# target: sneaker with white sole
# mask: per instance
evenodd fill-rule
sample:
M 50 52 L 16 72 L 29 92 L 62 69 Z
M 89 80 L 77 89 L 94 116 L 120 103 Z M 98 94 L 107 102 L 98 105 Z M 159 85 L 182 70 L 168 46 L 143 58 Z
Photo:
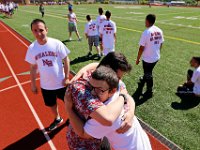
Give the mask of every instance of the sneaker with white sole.
M 48 129 L 50 130 L 48 131 L 51 131 L 57 128 L 57 126 L 63 122 L 63 120 L 60 116 L 60 119 L 55 119 L 51 124 Z

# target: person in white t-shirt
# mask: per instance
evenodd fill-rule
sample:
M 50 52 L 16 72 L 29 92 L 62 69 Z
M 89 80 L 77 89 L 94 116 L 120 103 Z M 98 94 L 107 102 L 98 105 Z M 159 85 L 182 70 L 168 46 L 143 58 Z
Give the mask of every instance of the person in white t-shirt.
M 92 21 L 91 17 L 89 16 L 91 15 L 87 15 L 86 18 L 87 22 L 88 21 L 85 26 L 85 32 L 84 30 L 85 34 L 87 40 L 88 38 L 89 52 L 87 56 L 89 57 L 93 54 L 91 53 L 92 51 L 92 46 L 94 45 L 96 48 L 98 55 L 99 59 L 101 56 L 99 44 L 99 39 L 97 25 L 96 21 Z
M 159 61 L 160 57 L 160 51 L 162 47 L 164 40 L 163 33 L 161 29 L 154 25 L 156 18 L 157 17 L 153 14 L 150 14 L 146 16 L 146 19 L 145 24 L 147 28 L 142 34 L 139 44 L 140 45 L 137 58 L 136 61 L 136 65 L 138 65 L 140 61 L 141 55 L 142 57 L 143 67 L 144 73 L 143 78 L 140 79 L 140 85 L 143 89 L 143 87 L 146 82 L 147 88 L 147 89 L 145 93 L 144 92 L 144 97 L 148 97 L 149 98 L 153 96 L 153 70 L 157 62 Z
M 99 32 L 100 30 L 100 37 L 102 38 L 103 50 L 103 55 L 107 55 L 110 51 L 111 52 L 115 51 L 116 35 L 116 31 L 117 31 L 116 27 L 116 23 L 110 20 L 111 14 L 111 12 L 110 11 L 106 11 L 105 16 L 106 16 L 106 20 L 101 24 L 100 28 Z
M 30 65 L 31 88 L 32 92 L 35 94 L 39 93 L 36 84 L 37 70 L 40 75 L 40 84 L 43 97 L 46 106 L 50 107 L 55 119 L 49 127 L 50 131 L 55 129 L 63 120 L 60 116 L 58 110 L 56 99 L 58 98 L 64 100 L 65 90 L 66 92 L 66 86 L 69 82 L 69 72 L 70 68 L 68 55 L 70 52 L 68 48 L 59 40 L 47 37 L 48 29 L 44 21 L 40 19 L 34 19 L 31 24 L 31 29 L 33 34 L 36 39 L 28 48 L 25 59 Z
M 70 42 L 72 39 L 71 35 L 72 37 L 72 32 L 75 32 L 77 36 L 79 41 L 81 41 L 81 38 L 78 31 L 77 27 L 77 23 L 78 21 L 76 15 L 73 11 L 72 7 L 69 8 L 68 20 L 68 24 L 69 38 Z
M 100 6 L 98 9 L 98 12 L 99 14 L 96 19 L 98 31 L 99 39 L 100 46 L 101 52 L 103 52 L 102 39 L 100 36 L 100 30 L 99 32 L 101 24 L 106 20 L 106 16 L 103 14 L 103 10 Z
M 179 96 L 193 96 L 200 97 L 200 57 L 192 57 L 191 61 L 190 62 L 191 67 L 195 68 L 195 70 L 194 71 L 190 70 L 188 70 L 187 81 L 187 82 L 182 85 L 178 87 L 176 95 L 177 94 Z
M 129 95 L 120 94 L 117 90 L 118 84 L 118 78 L 116 73 L 111 69 L 107 67 L 101 66 L 93 72 L 91 77 L 88 82 L 92 90 L 92 94 L 100 99 L 106 105 L 111 104 L 116 101 L 117 96 L 122 96 L 124 99 L 124 106 L 121 111 L 117 119 L 113 122 L 111 126 L 107 126 L 103 125 L 93 118 L 89 119 L 85 122 L 82 121 L 73 109 L 72 99 L 70 99 L 70 96 L 65 100 L 66 104 L 66 108 L 68 115 L 70 119 L 70 123 L 74 129 L 75 132 L 82 138 L 87 138 L 89 139 L 93 137 L 97 139 L 101 139 L 105 136 L 107 137 L 110 143 L 112 148 L 116 150 L 151 150 L 150 142 L 147 135 L 142 128 L 138 121 L 136 117 L 133 118 L 133 126 L 129 130 L 122 134 L 117 133 L 116 131 L 121 125 L 124 119 L 127 109 L 127 103 L 126 105 L 127 98 L 133 98 Z

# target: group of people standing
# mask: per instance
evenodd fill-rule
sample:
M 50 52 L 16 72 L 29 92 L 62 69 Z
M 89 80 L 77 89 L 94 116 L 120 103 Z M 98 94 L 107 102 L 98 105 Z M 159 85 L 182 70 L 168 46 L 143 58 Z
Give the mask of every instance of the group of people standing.
M 106 55 L 99 64 L 97 63 L 90 64 L 87 66 L 83 67 L 71 81 L 69 79 L 69 75 L 70 65 L 68 55 L 70 51 L 61 41 L 48 37 L 47 38 L 48 29 L 44 21 L 40 19 L 34 19 L 31 24 L 31 29 L 33 34 L 36 39 L 29 47 L 25 59 L 30 64 L 31 84 L 31 89 L 33 93 L 37 94 L 39 90 L 36 85 L 36 81 L 37 71 L 40 75 L 40 82 L 41 90 L 45 105 L 48 106 L 54 115 L 54 120 L 49 126 L 48 130 L 51 131 L 58 127 L 63 121 L 62 117 L 59 114 L 57 102 L 57 98 L 65 101 L 65 103 L 67 114 L 70 120 L 70 124 L 67 133 L 67 139 L 70 149 L 94 149 L 98 149 L 101 145 L 101 139 L 105 136 L 107 137 L 112 147 L 116 149 L 123 147 L 126 149 L 137 149 L 141 148 L 145 150 L 152 149 L 147 135 L 143 130 L 134 114 L 135 106 L 133 98 L 128 93 L 125 85 L 121 80 L 124 74 L 131 71 L 131 66 L 123 54 L 115 52 L 111 52 Z M 67 91 L 66 89 L 66 85 L 68 85 Z
M 154 24 L 156 20 L 156 16 L 154 14 L 150 14 L 146 16 L 145 26 L 148 28 L 143 32 L 139 44 L 140 45 L 137 58 L 135 63 L 138 65 L 140 61 L 140 60 L 142 56 L 142 59 L 144 74 L 142 78 L 140 78 L 140 87 L 144 87 L 145 83 L 147 85 L 147 89 L 145 93 L 144 94 L 145 97 L 152 97 L 153 93 L 153 69 L 159 60 L 160 58 L 160 50 L 161 50 L 164 39 L 162 30 L 156 26 Z M 110 11 L 106 11 L 104 16 L 103 12 L 103 8 L 99 8 L 98 11 L 99 15 L 94 22 L 89 14 L 86 16 L 86 20 L 88 21 L 85 26 L 85 35 L 88 40 L 89 49 L 88 56 L 92 56 L 92 46 L 95 46 L 98 54 L 98 57 L 105 56 L 109 53 L 115 51 L 116 35 L 117 30 L 116 23 L 111 20 L 111 13 Z M 76 32 L 77 31 L 77 27 L 75 24 L 76 28 Z M 71 39 L 71 35 L 70 33 L 70 37 Z
M 111 16 L 111 12 L 110 11 L 106 11 L 105 15 L 103 14 L 103 10 L 104 9 L 100 8 L 98 10 L 99 16 L 95 19 L 97 20 L 92 20 L 91 16 L 89 15 L 86 16 L 87 23 L 86 23 L 84 32 L 87 40 L 88 40 L 89 50 L 88 54 L 87 55 L 89 58 L 92 54 L 92 46 L 95 46 L 99 58 L 106 55 L 110 52 L 111 52 L 115 51 L 116 33 L 116 24 L 111 19 L 110 21 Z M 69 8 L 68 21 L 69 38 L 70 42 L 72 40 L 71 35 L 72 37 L 72 32 L 75 32 L 77 36 L 79 41 L 81 41 L 81 38 L 78 31 L 77 26 L 77 18 L 75 13 L 74 13 L 72 8 Z
M 0 3 L 0 13 L 4 13 L 7 17 L 12 17 L 13 13 L 14 15 L 14 10 L 17 10 L 18 8 L 18 4 L 11 1 L 12 2 Z
M 120 149 L 133 150 L 151 150 L 151 145 L 147 135 L 146 135 L 137 119 L 134 115 L 135 105 L 133 98 L 129 95 L 125 85 L 122 80 L 123 74 L 130 72 L 132 68 L 130 64 L 122 53 L 115 52 L 116 30 L 116 24 L 110 20 L 111 14 L 108 10 L 103 17 L 103 10 L 99 7 L 99 15 L 96 22 L 92 21 L 89 15 L 85 16 L 88 22 L 85 27 L 85 34 L 88 39 L 89 49 L 89 53 L 91 53 L 91 46 L 95 46 L 100 56 L 101 51 L 97 41 L 102 40 L 103 54 L 104 56 L 100 63 L 95 63 L 89 64 L 81 69 L 70 81 L 69 78 L 70 64 L 69 57 L 70 51 L 61 41 L 47 36 L 48 29 L 44 21 L 40 19 L 33 20 L 31 24 L 31 29 L 33 34 L 36 39 L 29 47 L 25 59 L 30 64 L 31 84 L 31 89 L 33 93 L 38 93 L 38 89 L 36 85 L 36 81 L 37 71 L 40 75 L 40 85 L 45 105 L 48 106 L 54 115 L 54 120 L 47 129 L 51 131 L 58 127 L 63 121 L 62 117 L 59 114 L 57 102 L 57 98 L 63 100 L 65 104 L 66 110 L 70 123 L 67 130 L 67 137 L 68 145 L 71 150 L 76 149 L 86 150 L 91 149 L 96 150 L 100 148 L 104 137 L 108 139 L 112 148 L 116 150 Z M 162 30 L 154 25 L 156 18 L 153 14 L 146 15 L 145 24 L 147 28 L 142 35 L 139 44 L 140 45 L 137 58 L 135 63 L 138 65 L 142 56 L 144 74 L 140 81 L 142 85 L 147 85 L 146 95 L 152 96 L 153 92 L 153 69 L 160 58 L 160 52 L 164 40 Z M 69 9 L 70 15 L 68 16 L 69 20 L 69 35 L 71 39 L 71 32 L 75 31 L 79 40 L 81 39 L 78 33 L 76 24 L 72 23 L 77 20 L 71 6 Z

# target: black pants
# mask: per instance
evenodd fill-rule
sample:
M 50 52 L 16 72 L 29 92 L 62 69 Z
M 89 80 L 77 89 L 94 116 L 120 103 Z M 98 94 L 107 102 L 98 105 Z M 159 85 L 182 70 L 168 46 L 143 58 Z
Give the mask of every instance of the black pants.
M 44 12 L 41 12 L 42 16 L 43 18 L 44 16 Z
M 189 80 L 190 82 L 193 74 L 193 71 L 189 69 L 187 72 L 187 82 L 182 85 L 178 86 L 177 91 L 178 92 L 186 95 L 190 95 L 192 93 L 193 95 L 193 90 L 194 84 L 190 83 L 192 84 L 188 84 Z
M 153 70 L 155 66 L 158 61 L 154 62 L 155 63 L 150 63 L 143 61 L 143 69 L 144 73 L 143 78 L 143 84 L 147 83 L 145 84 L 147 84 L 147 89 L 148 91 L 152 91 L 153 85 Z

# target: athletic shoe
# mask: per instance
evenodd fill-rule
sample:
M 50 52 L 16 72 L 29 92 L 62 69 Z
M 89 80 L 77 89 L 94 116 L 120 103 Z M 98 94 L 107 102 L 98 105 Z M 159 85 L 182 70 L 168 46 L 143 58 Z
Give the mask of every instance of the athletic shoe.
M 57 126 L 63 122 L 63 120 L 60 116 L 60 119 L 55 119 L 51 125 L 49 127 L 49 131 L 51 131 L 57 128 Z
M 69 41 L 72 41 L 72 38 L 69 38 Z
M 82 38 L 79 38 L 78 41 L 82 41 Z

